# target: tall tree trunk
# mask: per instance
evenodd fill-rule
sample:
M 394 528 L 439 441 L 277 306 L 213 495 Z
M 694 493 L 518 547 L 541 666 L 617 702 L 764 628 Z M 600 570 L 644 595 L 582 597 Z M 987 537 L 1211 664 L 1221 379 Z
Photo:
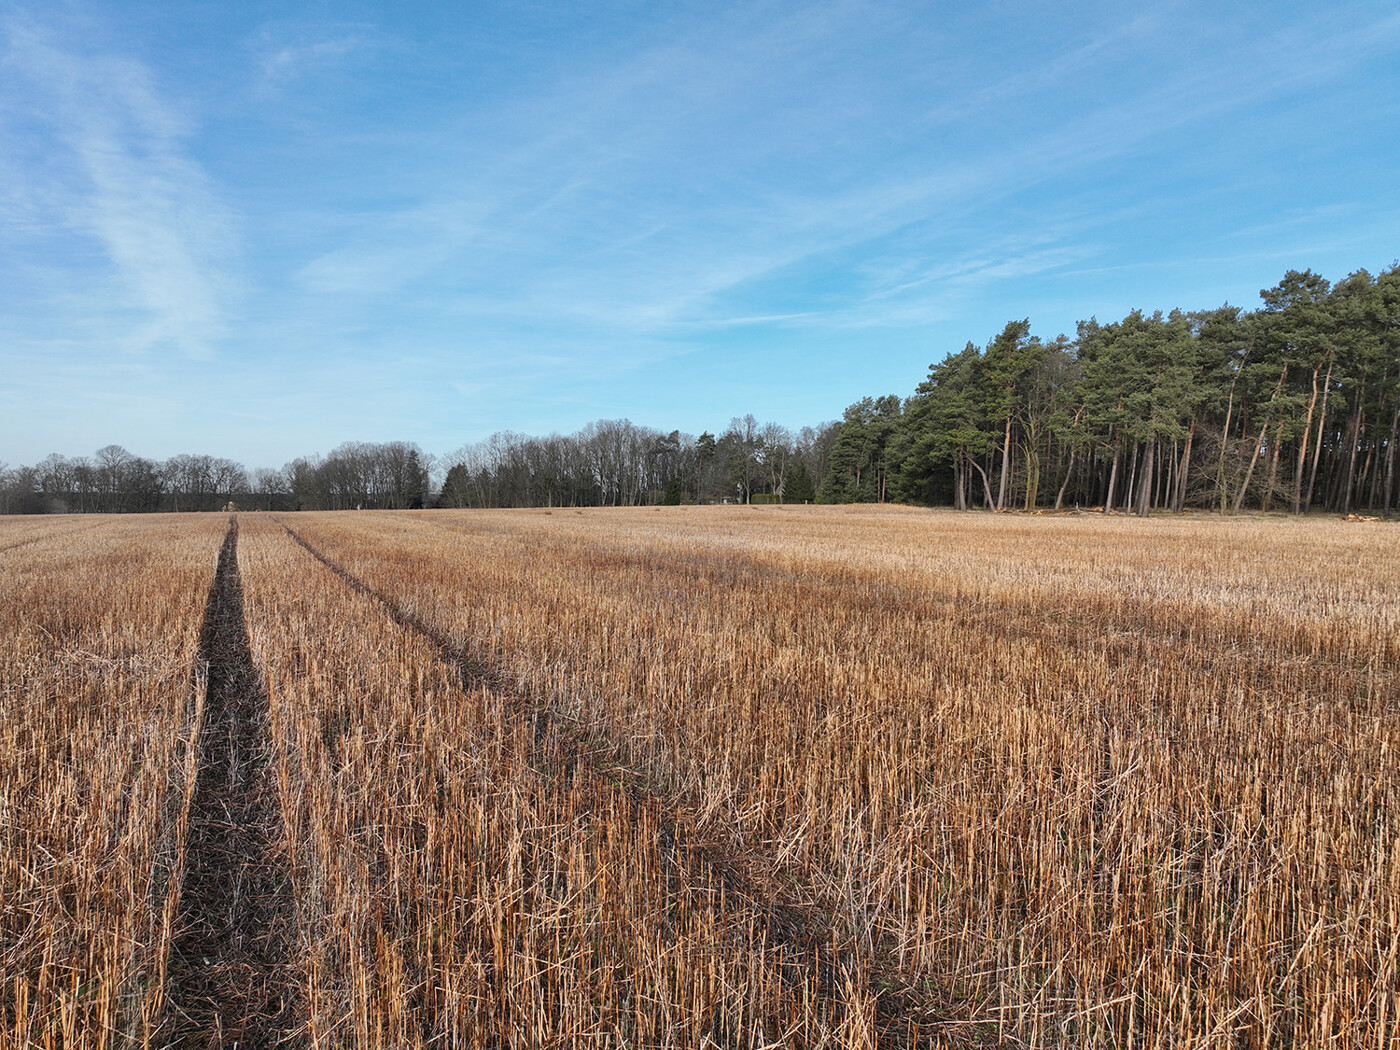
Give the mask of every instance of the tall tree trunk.
M 1172 447 L 1172 453 L 1170 457 L 1164 457 L 1166 468 L 1165 472 L 1158 470 L 1162 492 L 1158 498 L 1160 505 L 1169 509 L 1174 509 L 1174 503 L 1176 472 L 1179 466 L 1180 459 L 1177 451 L 1177 441 L 1173 438 Z
M 1253 474 L 1267 438 L 1269 427 L 1269 413 L 1265 413 L 1265 421 L 1261 426 L 1259 438 L 1244 480 L 1236 496 L 1233 506 L 1233 512 L 1238 513 L 1248 490 Z M 1285 363 L 1268 405 L 1270 407 L 1275 403 L 1285 381 L 1288 369 Z
M 1064 479 L 1058 491 L 1054 508 L 1057 512 L 1062 509 L 1064 497 L 1074 471 L 1077 454 L 1077 449 L 1073 449 L 1071 454 Z
M 1172 454 L 1167 456 L 1165 447 L 1159 440 L 1155 454 L 1155 473 L 1156 479 L 1154 483 L 1152 509 L 1169 508 L 1175 489 L 1175 469 L 1179 460 L 1176 451 L 1176 440 L 1172 444 Z
M 1283 442 L 1283 433 L 1286 420 L 1280 420 L 1276 433 L 1274 445 L 1271 451 L 1269 474 L 1261 509 L 1266 512 L 1270 509 L 1277 483 L 1277 476 Z
M 1355 415 L 1356 423 L 1351 429 L 1351 438 L 1347 450 L 1348 454 L 1347 469 L 1343 489 L 1341 495 L 1342 501 L 1341 514 L 1345 515 L 1351 512 L 1357 448 L 1364 434 L 1364 414 L 1358 397 L 1358 404 Z
M 1026 450 L 1026 468 L 1027 478 L 1024 508 L 1028 512 L 1036 510 L 1040 472 L 1040 460 L 1039 453 L 1031 447 L 1031 440 L 1028 435 Z
M 1312 373 L 1312 391 L 1303 433 L 1300 442 L 1290 503 L 1290 512 L 1296 515 L 1302 513 L 1302 485 L 1315 409 L 1318 402 L 1321 362 L 1319 362 Z
M 968 461 L 978 472 L 982 480 L 986 507 L 989 509 L 993 509 L 995 505 L 993 501 L 988 475 L 975 458 L 968 456 Z
M 1174 510 L 1179 513 L 1183 511 L 1187 488 L 1196 421 L 1193 416 L 1190 423 L 1177 475 L 1177 487 L 1174 503 Z
M 1261 430 L 1249 467 L 1233 502 L 1232 513 L 1239 513 L 1251 482 L 1254 471 L 1263 449 L 1268 430 L 1267 424 Z
M 1375 459 L 1375 443 L 1373 442 L 1368 446 L 1367 459 L 1362 475 L 1362 482 L 1364 486 L 1368 475 L 1370 479 L 1367 500 L 1367 512 L 1374 510 L 1377 487 L 1380 473 L 1379 469 L 1372 471 L 1372 466 Z
M 1019 442 L 1012 442 L 1008 474 L 1010 478 L 1014 479 L 1015 475 L 1021 471 L 1020 457 L 1021 449 Z M 1003 504 L 1003 509 L 1009 509 L 1009 501 L 1014 492 L 1010 486 L 1012 482 L 1008 481 L 1007 488 L 1007 500 Z
M 1315 439 L 1313 456 L 1306 495 L 1302 505 L 1305 514 L 1312 504 L 1314 490 L 1320 459 L 1323 449 L 1323 437 L 1327 416 L 1327 405 L 1330 392 L 1330 384 L 1334 362 L 1329 356 L 1328 370 L 1323 385 L 1321 407 L 1318 420 L 1317 434 Z
M 1357 456 L 1362 453 L 1359 447 L 1366 439 L 1366 431 L 1365 416 L 1357 427 L 1357 435 L 1352 439 L 1352 443 L 1358 447 L 1350 449 L 1351 457 L 1347 462 L 1347 486 L 1344 491 L 1341 507 L 1342 514 L 1351 514 L 1351 506 L 1357 496 Z
M 995 509 L 999 511 L 1004 510 L 1008 483 L 1012 420 L 1009 414 L 1005 422 L 1004 442 L 1002 452 L 1002 464 L 998 495 Z
M 1350 511 L 1350 487 L 1354 474 L 1355 460 L 1360 437 L 1363 415 L 1361 406 L 1364 400 L 1364 386 L 1357 394 L 1355 406 L 1342 430 L 1336 455 L 1327 486 L 1326 506 L 1330 510 L 1344 514 Z
M 1347 442 L 1347 474 L 1341 485 L 1341 490 L 1338 496 L 1343 514 L 1351 514 L 1351 487 L 1357 476 L 1357 445 L 1361 444 L 1361 436 L 1364 432 L 1365 424 L 1362 420 L 1361 407 L 1358 402 L 1354 426 L 1350 427 L 1351 440 Z
M 1137 514 L 1144 517 L 1149 515 L 1152 503 L 1152 494 L 1154 479 L 1155 451 L 1156 441 L 1146 441 L 1143 461 L 1142 474 L 1138 490 Z
M 1400 431 L 1400 405 L 1393 414 L 1387 445 L 1387 449 L 1382 511 L 1385 517 L 1390 517 L 1394 487 L 1397 436 Z
M 1232 381 L 1227 408 L 1227 413 L 1222 431 L 1221 448 L 1217 473 L 1217 486 L 1219 501 L 1219 510 L 1221 514 L 1226 513 L 1228 504 L 1228 494 L 1225 476 L 1225 467 L 1233 409 L 1234 391 L 1238 375 L 1238 371 Z
M 1121 455 L 1121 448 L 1115 443 L 1113 457 L 1109 477 L 1103 513 L 1107 514 L 1112 512 L 1117 478 Z
M 1131 466 L 1127 484 L 1124 490 L 1123 506 L 1126 511 L 1132 507 L 1137 492 L 1136 485 L 1140 460 L 1139 453 L 1139 443 L 1134 440 L 1131 456 Z

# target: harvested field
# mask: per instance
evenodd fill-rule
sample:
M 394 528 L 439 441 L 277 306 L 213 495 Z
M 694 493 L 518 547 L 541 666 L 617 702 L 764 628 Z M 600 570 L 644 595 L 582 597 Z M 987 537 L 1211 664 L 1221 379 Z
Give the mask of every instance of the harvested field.
M 0 601 L 0 1045 L 11 1047 L 110 1047 L 145 1044 L 158 1037 L 170 990 L 167 968 L 183 873 L 185 831 L 195 773 L 192 747 L 201 717 L 204 685 L 196 660 L 201 620 L 225 520 L 172 516 L 158 519 L 93 519 L 48 529 L 0 527 Z
M 247 599 L 255 653 L 265 664 L 289 837 L 302 851 L 293 875 L 306 947 L 307 1035 L 337 1045 L 569 1045 L 575 1041 L 636 1045 L 753 1045 L 786 1037 L 794 1045 L 857 1046 L 869 1041 L 871 997 L 856 972 L 821 973 L 799 946 L 775 936 L 763 902 L 729 886 L 693 845 L 667 833 L 672 817 L 602 767 L 578 761 L 582 743 L 538 718 L 531 705 L 489 676 L 464 675 L 419 628 L 398 624 L 379 602 L 358 592 L 269 523 L 258 522 L 245 532 Z
M 531 699 L 627 780 L 679 803 L 698 834 L 713 837 L 779 900 L 825 916 L 841 952 L 881 975 L 871 990 L 921 989 L 944 1010 L 940 1031 L 1044 1046 L 1385 1046 L 1396 1041 L 1400 876 L 1397 656 L 1396 555 L 1388 530 L 1306 522 L 986 518 L 880 509 L 700 509 L 673 511 L 299 517 L 287 523 L 322 555 L 459 650 L 469 666 Z
M 765 508 L 238 515 L 245 696 L 224 731 L 248 760 L 243 789 L 205 736 L 191 760 L 203 692 L 190 686 L 225 518 L 119 520 L 67 541 L 0 530 L 7 707 L 0 752 L 7 778 L 44 776 L 112 826 L 114 802 L 64 780 L 108 762 L 101 782 L 125 787 L 123 862 L 145 894 L 84 874 L 84 844 L 26 789 L 4 794 L 2 1019 L 14 1045 L 202 1045 L 347 1046 L 978 1046 L 1400 1049 L 1400 549 L 1388 524 L 1303 520 L 982 516 L 882 508 Z M 170 649 L 169 712 L 121 705 L 122 682 L 71 679 L 54 622 L 99 638 L 139 620 Z M 192 981 L 185 943 L 211 918 L 209 886 L 238 869 L 211 861 L 200 775 L 236 801 L 226 809 L 266 906 L 213 939 L 213 980 Z M 126 593 L 61 584 L 163 543 L 180 557 L 124 573 L 121 583 L 151 597 L 117 625 Z M 83 765 L 69 764 L 58 720 L 82 737 Z M 28 616 L 9 596 L 51 611 Z

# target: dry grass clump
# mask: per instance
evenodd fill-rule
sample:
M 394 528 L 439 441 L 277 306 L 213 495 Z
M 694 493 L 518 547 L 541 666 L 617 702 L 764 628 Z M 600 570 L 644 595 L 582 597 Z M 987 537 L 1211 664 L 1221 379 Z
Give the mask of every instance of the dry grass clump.
M 166 516 L 56 526 L 0 529 L 0 602 L 0 1046 L 85 1048 L 148 1045 L 165 1009 L 165 965 L 178 901 L 185 821 L 194 772 L 193 750 L 202 684 L 193 679 L 201 619 L 224 519 Z
M 694 847 L 676 838 L 668 814 L 622 775 L 584 758 L 589 742 L 546 719 L 497 681 L 469 681 L 423 632 L 395 622 L 380 603 L 352 589 L 267 520 L 244 516 L 240 544 L 245 606 L 253 652 L 266 678 L 273 768 L 282 813 L 283 845 L 297 905 L 295 959 L 305 1024 L 293 1037 L 313 1046 L 856 1047 L 873 1044 L 874 1010 L 863 974 L 820 969 L 783 938 L 759 902 L 732 886 Z
M 772 880 L 831 912 L 836 933 L 875 969 L 965 1000 L 999 1037 L 1033 1046 L 1386 1048 L 1400 1046 L 1400 613 L 1394 600 L 1400 576 L 1391 530 L 1338 527 L 1334 522 L 994 518 L 877 510 L 771 509 L 309 517 L 293 521 L 308 541 L 548 711 L 554 725 L 575 725 L 660 798 L 672 798 Z M 572 821 L 567 809 L 541 810 L 537 819 L 499 799 L 478 811 L 512 813 L 480 842 L 485 856 L 511 855 L 519 821 Z M 501 759 L 484 782 L 511 783 L 525 758 Z M 515 725 L 476 701 L 483 727 Z M 368 709 L 347 712 L 345 725 L 370 726 Z M 434 707 L 434 726 L 467 716 Z M 360 728 L 379 750 L 386 731 Z

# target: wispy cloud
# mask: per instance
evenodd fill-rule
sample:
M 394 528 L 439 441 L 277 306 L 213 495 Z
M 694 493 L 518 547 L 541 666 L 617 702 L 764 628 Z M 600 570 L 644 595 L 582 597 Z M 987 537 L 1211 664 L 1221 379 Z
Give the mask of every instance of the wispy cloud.
M 819 217 L 793 224 L 800 234 L 788 240 L 789 257 L 774 259 L 777 266 L 792 266 L 803 259 L 864 246 L 858 257 L 877 261 L 860 267 L 841 302 L 800 316 L 826 327 L 905 325 L 929 321 L 949 312 L 942 305 L 985 285 L 1075 266 L 1099 251 L 1093 232 L 1110 217 L 1122 219 L 1125 209 L 1061 208 L 1066 213 L 1042 223 L 1050 232 L 1036 239 L 1009 233 L 1016 219 L 995 219 L 990 212 L 1029 188 L 1158 150 L 1180 128 L 1195 127 L 1210 135 L 1221 121 L 1315 86 L 1393 47 L 1400 36 L 1400 16 L 1390 16 L 1361 25 L 1326 29 L 1296 25 L 1235 47 L 1232 64 L 1224 67 L 1206 60 L 1182 64 L 1155 83 L 1057 121 L 1038 134 L 934 168 L 929 174 L 872 180 L 825 198 L 796 198 L 786 203 L 790 213 L 814 212 Z M 1039 79 L 1018 71 L 980 92 L 958 119 L 985 120 L 984 108 L 1023 98 L 1037 81 L 1042 91 L 1055 80 L 1074 75 L 1097 56 L 1160 27 L 1160 19 L 1143 16 L 1047 64 Z M 912 224 L 927 228 L 913 254 L 881 247 L 879 241 Z M 956 231 L 974 225 L 980 232 L 970 240 Z M 1145 211 L 1150 202 L 1137 198 L 1131 210 Z M 921 265 L 920 256 L 937 255 L 936 263 Z
M 361 41 L 354 37 L 343 37 L 338 39 L 326 40 L 306 45 L 281 47 L 263 56 L 260 70 L 267 81 L 276 82 L 289 79 L 303 72 L 308 68 L 336 61 L 361 47 Z
M 1394 167 L 1395 74 L 1386 61 L 1400 45 L 1400 16 L 1383 0 L 1323 10 L 1290 0 L 1257 12 L 1198 0 L 1156 0 L 1130 9 L 1092 0 L 1025 13 L 1025 4 L 934 6 L 917 0 L 595 5 L 582 15 L 556 4 L 378 5 L 365 22 L 343 22 L 317 3 L 267 22 L 265 6 L 191 1 L 0 3 L 0 443 L 73 447 L 64 433 L 103 413 L 120 441 L 183 401 L 195 426 L 208 422 L 207 390 L 225 390 L 230 427 L 281 432 L 289 453 L 385 427 L 437 427 L 445 447 L 471 428 L 572 426 L 592 415 L 637 413 L 639 404 L 727 415 L 754 397 L 810 396 L 811 412 L 831 412 L 857 371 L 891 390 L 937 346 L 988 336 L 1010 316 L 1054 327 L 1131 305 L 1200 305 L 1197 295 L 1251 295 L 1274 265 L 1373 266 L 1396 222 L 1385 179 Z
M 941 100 L 921 116 L 921 122 L 931 124 L 951 124 L 983 119 L 1009 105 L 1024 105 L 1027 99 L 1035 98 L 1059 87 L 1069 80 L 1085 78 L 1097 64 L 1112 63 L 1115 53 L 1128 49 L 1137 51 L 1150 42 L 1152 36 L 1161 29 L 1167 11 L 1156 11 L 1136 15 L 1121 23 L 1113 25 L 1084 42 L 998 77 L 969 91 L 959 91 L 955 98 Z M 1179 2 L 1166 7 L 1180 7 Z
M 42 28 L 15 18 L 7 26 L 5 109 L 24 118 L 10 121 L 5 134 L 36 137 L 49 163 L 20 174 L 28 178 L 51 178 L 56 189 L 42 190 L 46 203 L 30 219 L 95 237 L 105 253 L 117 290 L 103 292 L 104 280 L 69 272 L 69 280 L 89 282 L 87 287 L 64 290 L 83 299 L 86 310 L 122 327 L 108 341 L 138 351 L 171 349 L 195 358 L 208 356 L 227 329 L 230 300 L 237 290 L 232 268 L 238 252 L 235 218 L 219 199 L 214 183 L 184 145 L 194 130 L 190 116 L 163 96 L 147 66 L 122 56 L 81 54 L 50 42 Z
M 370 25 L 359 23 L 305 25 L 281 24 L 265 26 L 251 43 L 256 59 L 255 93 L 264 97 L 278 94 L 290 88 L 300 79 L 343 66 L 351 57 L 383 49 L 388 41 Z
M 481 323 L 548 325 L 666 338 L 706 327 L 915 324 L 944 312 L 941 302 L 972 289 L 1088 262 L 1101 219 L 1088 211 L 1054 226 L 1055 241 L 1019 240 L 997 207 L 1031 188 L 1158 150 L 1164 138 L 1184 127 L 1210 129 L 1231 115 L 1318 83 L 1396 38 L 1395 20 L 1324 29 L 1317 22 L 1195 53 L 1171 43 L 1174 5 L 1124 20 L 1024 71 L 1013 71 L 948 110 L 931 110 L 908 99 L 885 114 L 883 169 L 844 142 L 869 143 L 868 113 L 879 110 L 879 82 L 842 66 L 842 58 L 858 51 L 872 7 L 831 3 L 798 19 L 777 18 L 653 46 L 558 83 L 557 90 L 514 99 L 493 119 L 465 118 L 474 133 L 458 148 L 401 137 L 420 196 L 409 207 L 353 217 L 335 246 L 306 261 L 296 275 L 298 287 L 309 296 L 364 303 L 394 299 Z M 1124 93 L 1091 100 L 1076 97 L 1033 133 L 1006 140 L 973 131 L 956 140 L 948 124 L 995 121 L 998 113 L 1096 72 L 1106 62 L 1130 68 L 1135 54 L 1153 46 L 1164 52 L 1156 77 L 1127 79 Z M 802 295 L 752 296 L 747 291 L 790 275 L 844 270 L 843 287 L 813 307 Z M 982 216 L 979 235 L 959 238 L 970 212 Z M 897 236 L 918 225 L 920 237 Z

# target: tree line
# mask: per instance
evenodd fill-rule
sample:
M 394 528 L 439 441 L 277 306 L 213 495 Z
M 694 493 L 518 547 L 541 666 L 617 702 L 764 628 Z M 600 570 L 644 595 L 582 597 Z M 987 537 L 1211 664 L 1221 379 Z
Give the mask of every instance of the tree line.
M 1012 321 L 982 348 L 973 344 L 935 364 L 911 397 L 866 398 L 847 408 L 831 453 L 831 467 L 818 496 L 828 502 L 896 500 L 1001 510 L 1075 506 L 1146 514 L 1159 509 L 1271 510 L 1392 513 L 1396 508 L 1396 440 L 1400 425 L 1400 266 L 1374 276 L 1360 270 L 1335 284 L 1309 271 L 1289 271 L 1277 286 L 1261 290 L 1262 307 L 1250 313 L 1231 306 L 1196 312 L 1132 312 L 1118 322 L 1080 321 L 1075 339 L 1032 337 L 1028 320 Z
M 502 432 L 442 457 L 431 456 L 411 442 L 344 443 L 325 456 L 301 456 L 281 467 L 250 470 L 229 458 L 185 453 L 160 462 L 137 456 L 118 445 L 108 445 L 89 457 L 48 456 L 38 464 L 0 470 L 0 514 L 215 511 L 231 503 L 242 509 L 281 510 L 409 509 L 428 507 L 611 506 L 790 499 L 814 501 L 838 424 L 793 433 L 776 424 L 760 424 L 749 414 L 716 435 L 664 432 L 622 420 L 593 422 L 575 434 L 539 437 Z
M 449 455 L 439 505 L 454 507 L 569 506 L 614 506 L 703 502 L 750 502 L 761 499 L 813 502 L 839 426 L 834 423 L 793 432 L 775 423 L 760 424 L 752 414 L 733 419 L 718 435 L 707 431 L 697 437 L 674 430 L 668 433 L 620 420 L 594 422 L 573 435 L 537 437 L 502 432 Z
M 0 513 L 100 513 L 218 510 L 232 503 L 241 508 L 273 510 L 424 507 L 430 502 L 429 458 L 409 442 L 368 443 L 352 442 L 339 446 L 325 457 L 299 457 L 281 469 L 261 468 L 250 471 L 231 459 L 201 454 L 181 454 L 161 462 L 137 456 L 118 445 L 108 445 L 89 457 L 48 456 L 38 464 L 7 469 L 0 463 Z
M 230 459 L 194 454 L 153 462 L 112 444 L 87 457 L 50 456 L 36 465 L 0 469 L 0 513 L 195 511 L 227 506 L 274 510 L 443 507 L 608 506 L 701 502 L 901 502 L 994 510 L 1087 507 L 1109 511 L 1286 509 L 1390 514 L 1397 510 L 1396 445 L 1400 422 L 1400 265 L 1374 276 L 1361 270 L 1334 284 L 1310 271 L 1289 271 L 1252 312 L 1228 305 L 1206 311 L 1132 312 L 1117 322 L 1081 321 L 1074 336 L 1033 337 L 1028 319 L 1014 320 L 982 347 L 971 343 L 934 365 L 912 394 L 861 398 L 846 409 L 841 420 L 795 431 L 747 415 L 697 437 L 616 420 L 595 421 L 574 434 L 540 437 L 504 432 L 436 458 L 409 442 L 345 443 L 328 454 L 250 471 Z

